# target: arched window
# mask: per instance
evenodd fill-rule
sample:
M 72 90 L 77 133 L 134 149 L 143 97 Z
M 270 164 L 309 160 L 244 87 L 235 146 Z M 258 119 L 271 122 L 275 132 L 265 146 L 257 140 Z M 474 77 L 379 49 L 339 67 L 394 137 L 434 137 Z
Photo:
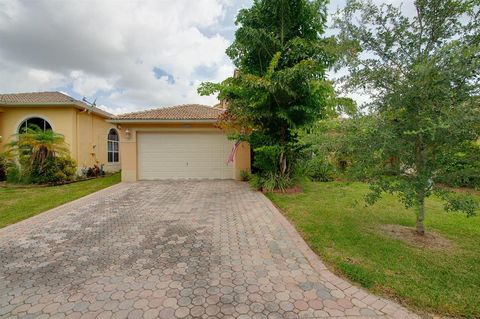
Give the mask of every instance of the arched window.
M 18 129 L 18 133 L 22 134 L 23 133 L 27 132 L 27 129 L 39 128 L 44 131 L 51 130 L 52 130 L 52 128 L 49 122 L 41 118 L 37 117 L 33 117 L 25 120 L 21 123 Z
M 110 129 L 107 140 L 108 142 L 108 162 L 111 163 L 115 163 L 119 162 L 119 137 L 118 132 L 114 129 Z

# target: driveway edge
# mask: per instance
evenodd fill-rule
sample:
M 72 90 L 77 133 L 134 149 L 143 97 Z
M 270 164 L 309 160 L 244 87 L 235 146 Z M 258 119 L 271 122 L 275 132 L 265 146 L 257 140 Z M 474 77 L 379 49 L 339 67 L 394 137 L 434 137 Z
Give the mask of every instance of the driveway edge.
M 101 197 L 106 193 L 107 193 L 121 189 L 128 185 L 128 183 L 118 182 L 120 183 L 115 184 L 86 195 L 82 197 L 78 198 L 66 203 L 62 204 L 61 205 L 39 213 L 35 215 L 14 223 L 6 226 L 0 229 L 0 234 L 8 229 L 12 229 L 17 227 L 27 221 L 41 218 L 45 218 L 46 215 L 54 214 L 56 212 L 75 205 L 82 204 L 82 202 Z
M 419 316 L 406 308 L 395 302 L 372 294 L 364 289 L 352 284 L 345 279 L 341 278 L 330 271 L 321 260 L 319 256 L 313 251 L 290 222 L 273 203 L 270 199 L 260 192 L 259 193 L 271 212 L 277 216 L 280 223 L 286 230 L 296 244 L 297 248 L 302 252 L 314 270 L 340 290 L 346 295 L 352 297 L 352 302 L 357 305 L 365 304 L 390 318 L 401 319 L 420 318 Z

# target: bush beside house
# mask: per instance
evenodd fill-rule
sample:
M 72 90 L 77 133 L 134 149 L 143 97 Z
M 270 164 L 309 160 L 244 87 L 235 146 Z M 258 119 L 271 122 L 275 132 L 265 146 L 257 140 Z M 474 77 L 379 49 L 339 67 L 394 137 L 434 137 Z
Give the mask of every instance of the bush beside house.
M 5 181 L 6 179 L 6 165 L 7 161 L 6 160 L 6 156 L 4 154 L 0 153 L 0 181 Z
M 70 156 L 63 135 L 54 132 L 50 130 L 44 131 L 37 127 L 34 127 L 21 134 L 17 134 L 15 140 L 7 145 L 7 152 L 0 157 L 0 172 L 3 168 L 7 181 L 11 183 L 40 184 L 58 184 L 74 180 L 76 176 L 76 163 Z

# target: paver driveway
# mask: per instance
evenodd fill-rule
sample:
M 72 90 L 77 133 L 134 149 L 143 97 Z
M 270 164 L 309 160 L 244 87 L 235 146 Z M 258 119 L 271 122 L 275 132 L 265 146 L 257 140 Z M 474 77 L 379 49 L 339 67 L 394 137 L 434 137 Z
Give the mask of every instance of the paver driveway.
M 251 190 L 245 184 L 233 181 L 167 181 L 120 184 L 64 206 L 0 230 L 0 316 L 4 317 L 107 318 L 111 317 L 148 318 L 182 318 L 187 317 L 212 318 L 305 318 L 358 316 L 369 317 L 414 317 L 396 304 L 370 295 L 335 276 L 325 268 L 285 219 L 262 194 Z

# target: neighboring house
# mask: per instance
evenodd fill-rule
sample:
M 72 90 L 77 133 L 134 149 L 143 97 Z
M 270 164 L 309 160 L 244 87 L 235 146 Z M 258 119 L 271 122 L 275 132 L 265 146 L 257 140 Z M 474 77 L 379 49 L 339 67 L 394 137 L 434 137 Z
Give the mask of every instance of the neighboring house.
M 0 94 L 0 150 L 17 133 L 22 132 L 27 127 L 34 124 L 46 130 L 50 129 L 65 136 L 72 157 L 77 161 L 79 168 L 103 164 L 106 171 L 116 171 L 122 168 L 122 181 L 193 178 L 226 179 L 240 179 L 242 171 L 250 172 L 250 147 L 248 143 L 238 143 L 227 139 L 226 135 L 216 126 L 217 119 L 225 110 L 218 108 L 193 104 L 162 108 L 115 116 L 58 92 Z M 234 149 L 234 156 L 230 158 Z
M 250 145 L 244 142 L 240 143 L 227 139 L 226 135 L 216 126 L 218 117 L 223 113 L 223 109 L 201 105 L 191 104 L 150 110 L 126 114 L 117 116 L 108 122 L 117 124 L 120 130 L 120 148 L 122 152 L 122 181 L 192 178 L 240 179 L 242 171 L 250 171 Z M 232 162 L 227 162 L 235 145 L 236 147 L 235 155 Z
M 77 163 L 79 169 L 96 165 L 103 165 L 106 171 L 118 171 L 120 167 L 119 142 L 119 133 L 115 125 L 106 121 L 114 115 L 99 109 L 88 105 L 59 92 L 39 92 L 35 93 L 0 94 L 0 150 L 18 133 L 25 131 L 26 127 L 35 125 L 44 130 L 50 129 L 63 135 L 70 151 L 70 155 Z

